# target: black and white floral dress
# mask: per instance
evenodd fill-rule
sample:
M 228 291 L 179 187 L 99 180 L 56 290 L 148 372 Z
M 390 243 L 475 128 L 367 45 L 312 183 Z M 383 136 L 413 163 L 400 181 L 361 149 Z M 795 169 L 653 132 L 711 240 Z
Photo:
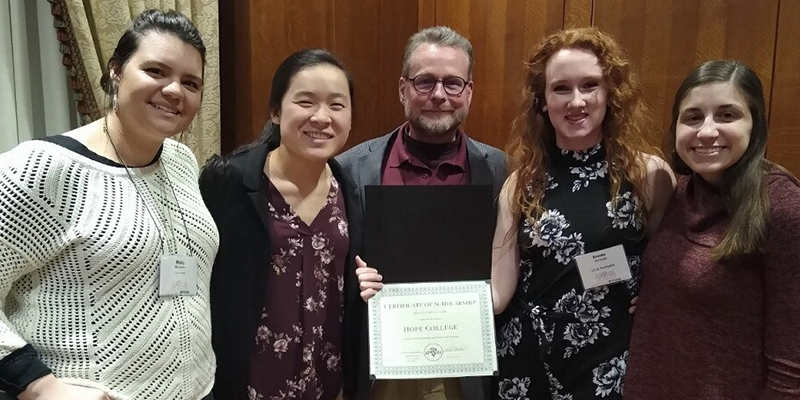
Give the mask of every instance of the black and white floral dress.
M 550 150 L 550 166 L 545 183 L 545 213 L 533 224 L 523 218 L 520 222 L 518 241 L 520 246 L 520 277 L 515 295 L 505 312 L 498 317 L 498 342 L 499 376 L 493 380 L 492 395 L 495 399 L 567 400 L 600 399 L 621 399 L 632 323 L 628 310 L 631 299 L 638 290 L 640 256 L 646 242 L 642 218 L 635 211 L 643 206 L 628 185 L 623 185 L 616 207 L 612 206 L 607 162 L 602 144 L 583 151 L 565 151 L 552 146 Z M 608 248 L 619 244 L 623 244 L 633 276 L 631 280 L 604 287 L 584 290 L 574 258 L 579 255 Z

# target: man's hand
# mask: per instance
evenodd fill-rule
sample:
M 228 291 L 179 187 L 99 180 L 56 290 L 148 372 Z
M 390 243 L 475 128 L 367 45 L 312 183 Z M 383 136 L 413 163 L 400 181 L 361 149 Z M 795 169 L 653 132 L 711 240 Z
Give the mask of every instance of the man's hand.
M 376 269 L 368 267 L 368 265 L 358 256 L 355 257 L 357 268 L 355 272 L 358 278 L 361 298 L 366 302 L 381 290 L 383 286 L 382 281 L 382 277 Z
M 19 394 L 18 399 L 23 400 L 111 400 L 105 393 L 97 389 L 67 384 L 59 380 L 54 375 L 49 374 L 30 383 L 24 392 Z

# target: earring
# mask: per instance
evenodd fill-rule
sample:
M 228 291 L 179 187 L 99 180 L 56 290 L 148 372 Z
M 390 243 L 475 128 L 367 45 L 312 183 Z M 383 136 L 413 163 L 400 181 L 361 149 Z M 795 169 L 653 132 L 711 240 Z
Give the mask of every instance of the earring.
M 109 80 L 110 88 L 112 96 L 112 108 L 115 113 L 119 110 L 118 93 L 119 81 L 118 83 L 119 77 L 113 68 L 109 67 Z
M 188 127 L 180 132 L 178 138 L 178 142 L 180 143 L 184 143 L 183 139 L 184 135 L 185 134 L 186 134 L 190 135 L 193 129 L 193 127 L 194 121 L 192 121 Z
M 542 111 L 545 112 L 547 112 L 547 105 L 543 105 L 542 107 Z

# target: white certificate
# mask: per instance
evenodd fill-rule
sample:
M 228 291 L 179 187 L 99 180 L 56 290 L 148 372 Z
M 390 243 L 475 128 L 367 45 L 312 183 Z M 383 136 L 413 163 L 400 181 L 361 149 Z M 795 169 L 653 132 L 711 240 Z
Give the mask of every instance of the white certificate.
M 486 281 L 463 281 L 455 282 L 398 284 L 385 284 L 382 290 L 369 301 L 370 374 L 373 379 L 413 379 L 494 375 L 497 370 L 496 346 L 490 282 Z

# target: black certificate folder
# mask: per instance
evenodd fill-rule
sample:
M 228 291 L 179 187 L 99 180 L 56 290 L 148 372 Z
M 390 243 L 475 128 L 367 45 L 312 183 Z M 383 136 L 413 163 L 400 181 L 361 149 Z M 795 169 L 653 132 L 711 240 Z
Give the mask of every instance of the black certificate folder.
M 375 186 L 365 187 L 366 214 L 365 219 L 365 262 L 379 270 L 384 283 L 399 283 L 432 282 L 489 279 L 491 274 L 491 245 L 494 232 L 494 217 L 492 187 L 488 185 L 440 186 Z

